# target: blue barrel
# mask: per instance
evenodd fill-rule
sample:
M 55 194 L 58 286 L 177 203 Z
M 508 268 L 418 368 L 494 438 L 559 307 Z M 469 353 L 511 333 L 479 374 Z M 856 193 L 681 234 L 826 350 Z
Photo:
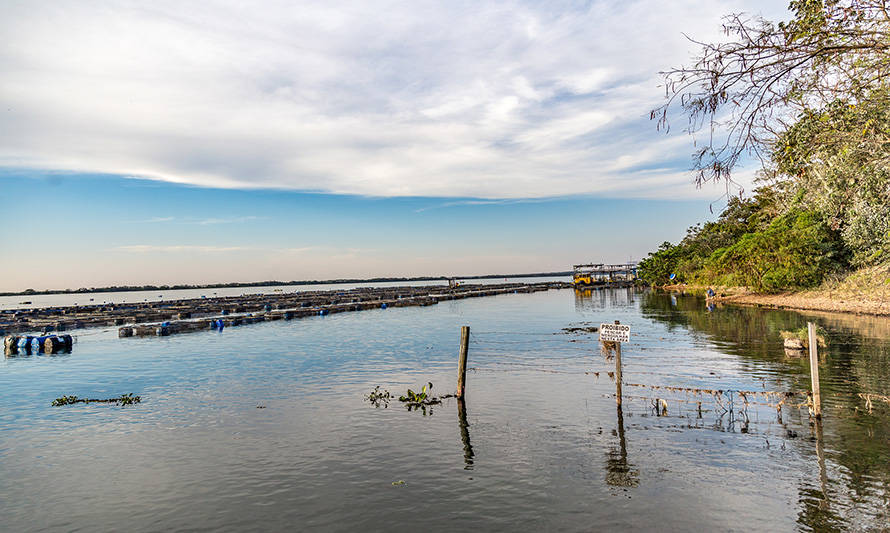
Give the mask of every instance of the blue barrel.
M 216 322 L 217 329 L 220 331 L 222 331 L 223 330 L 225 326 L 223 321 L 222 319 L 218 319 Z
M 387 305 L 386 303 L 382 303 L 381 305 L 381 309 L 387 309 Z
M 36 354 L 43 353 L 43 344 L 46 338 L 47 337 L 32 337 L 31 342 L 31 353 Z
M 29 336 L 25 336 L 18 339 L 18 352 L 21 354 L 31 354 L 31 342 L 33 337 Z

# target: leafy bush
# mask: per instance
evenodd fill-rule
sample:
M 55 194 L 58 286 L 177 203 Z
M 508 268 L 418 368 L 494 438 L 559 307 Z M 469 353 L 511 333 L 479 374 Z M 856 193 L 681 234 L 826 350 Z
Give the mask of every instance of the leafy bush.
M 776 219 L 764 230 L 743 235 L 735 244 L 717 251 L 709 258 L 705 271 L 710 273 L 712 278 L 730 275 L 738 284 L 751 287 L 757 290 L 772 292 L 788 289 L 807 288 L 819 284 L 828 273 L 836 269 L 840 255 L 840 244 L 837 234 L 831 231 L 822 219 L 815 212 L 793 211 Z

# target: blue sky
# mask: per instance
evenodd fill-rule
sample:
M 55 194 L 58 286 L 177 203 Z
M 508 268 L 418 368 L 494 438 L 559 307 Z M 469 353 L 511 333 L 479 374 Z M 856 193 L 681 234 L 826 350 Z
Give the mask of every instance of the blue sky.
M 0 190 L 7 206 L 0 210 L 0 246 L 13 251 L 0 266 L 0 290 L 97 285 L 374 276 L 560 270 L 575 261 L 638 258 L 660 242 L 680 238 L 686 226 L 709 216 L 708 204 L 720 196 L 722 189 L 694 190 L 688 170 L 694 139 L 682 132 L 682 117 L 669 136 L 655 130 L 647 115 L 664 97 L 657 71 L 688 62 L 695 48 L 682 33 L 704 40 L 720 39 L 720 16 L 739 10 L 775 19 L 785 18 L 785 3 L 773 0 L 532 2 L 266 2 L 261 10 L 224 0 L 201 3 L 60 0 L 52 3 L 2 2 L 0 10 Z M 65 252 L 58 261 L 34 260 L 44 246 Z M 757 168 L 743 168 L 735 179 L 749 186 Z
M 186 283 L 438 274 L 453 275 L 566 270 L 572 263 L 591 260 L 620 261 L 635 258 L 666 240 L 682 237 L 685 227 L 708 216 L 708 201 L 669 201 L 586 197 L 496 201 L 458 198 L 370 197 L 262 190 L 209 189 L 162 182 L 106 176 L 44 174 L 38 177 L 32 171 L 6 174 L 0 180 L 4 198 L 12 199 L 0 213 L 0 241 L 5 249 L 1 290 L 103 286 L 109 284 Z

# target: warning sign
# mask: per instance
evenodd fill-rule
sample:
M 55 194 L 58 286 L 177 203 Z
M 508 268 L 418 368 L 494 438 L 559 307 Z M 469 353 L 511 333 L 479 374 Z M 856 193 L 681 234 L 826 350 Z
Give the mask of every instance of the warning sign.
M 600 327 L 599 334 L 600 332 L 599 341 L 622 342 L 629 342 L 630 330 L 630 326 L 626 325 L 603 323 Z

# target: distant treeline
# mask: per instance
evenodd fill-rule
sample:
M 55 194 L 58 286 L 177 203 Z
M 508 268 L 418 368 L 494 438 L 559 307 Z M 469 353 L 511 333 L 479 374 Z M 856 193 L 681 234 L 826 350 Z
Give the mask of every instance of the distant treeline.
M 509 278 L 571 276 L 571 271 L 560 272 L 533 273 L 521 274 L 497 274 L 455 277 L 443 276 L 408 277 L 382 277 L 361 279 L 357 278 L 349 278 L 325 280 L 278 281 L 274 280 L 251 282 L 239 282 L 195 285 L 189 284 L 164 285 L 122 286 L 96 287 L 73 289 L 43 290 L 27 289 L 20 292 L 0 292 L 0 296 L 79 294 L 113 292 L 125 292 L 171 290 L 231 288 L 243 287 L 280 286 L 297 286 L 323 284 L 369 283 L 394 282 L 446 281 L 453 278 L 463 280 Z

